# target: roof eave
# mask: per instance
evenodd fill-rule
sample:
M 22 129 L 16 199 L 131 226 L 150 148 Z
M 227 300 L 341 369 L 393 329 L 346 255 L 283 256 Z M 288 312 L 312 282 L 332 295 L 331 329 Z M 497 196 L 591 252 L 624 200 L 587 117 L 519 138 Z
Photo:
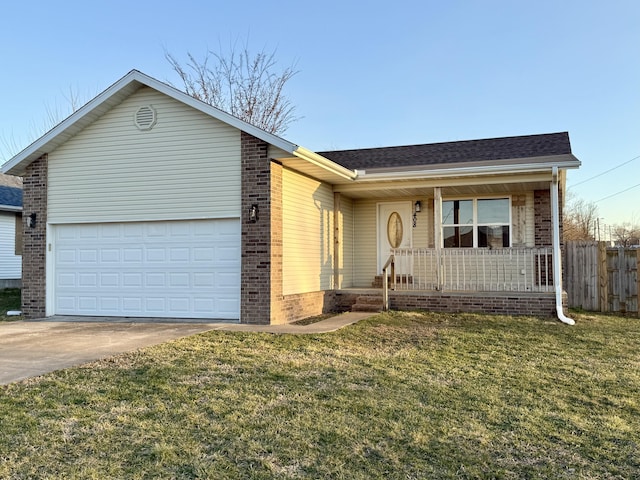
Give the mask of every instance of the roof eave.
M 356 170 L 358 182 L 369 181 L 384 181 L 428 177 L 447 177 L 477 175 L 490 175 L 516 173 L 531 173 L 549 171 L 555 166 L 561 169 L 574 169 L 580 167 L 581 162 L 571 154 L 529 159 L 525 162 L 492 164 L 488 162 L 472 165 L 450 164 L 434 166 L 427 166 L 422 168 L 414 166 L 395 169 L 391 168 Z
M 295 156 L 332 173 L 346 180 L 355 180 L 357 176 L 357 172 L 334 162 L 316 153 L 303 147 L 297 146 L 293 153 Z

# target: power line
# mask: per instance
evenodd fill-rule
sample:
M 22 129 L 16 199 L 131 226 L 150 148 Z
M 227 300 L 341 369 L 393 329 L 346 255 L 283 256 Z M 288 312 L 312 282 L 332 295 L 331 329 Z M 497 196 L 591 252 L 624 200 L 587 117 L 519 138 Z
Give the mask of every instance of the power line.
M 598 203 L 602 201 L 618 195 L 628 191 L 639 186 L 640 186 L 640 183 L 623 190 L 607 196 L 595 201 L 594 203 Z
M 571 187 L 575 187 L 582 184 L 599 177 L 603 175 L 619 168 L 631 162 L 640 158 L 640 155 L 639 155 L 625 162 L 605 171 L 573 185 Z

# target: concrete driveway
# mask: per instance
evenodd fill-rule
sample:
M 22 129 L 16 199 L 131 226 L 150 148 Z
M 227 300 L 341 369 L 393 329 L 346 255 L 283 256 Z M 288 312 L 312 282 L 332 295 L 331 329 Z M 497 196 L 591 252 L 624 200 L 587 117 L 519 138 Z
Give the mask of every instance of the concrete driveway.
M 0 384 L 5 384 L 129 351 L 221 327 L 221 324 L 189 323 L 159 323 L 87 322 L 67 321 L 63 322 L 51 321 L 18 321 L 14 322 L 0 323 Z
M 55 316 L 37 320 L 0 323 L 0 384 L 5 384 L 129 351 L 210 330 L 220 330 L 242 332 L 257 332 L 277 334 L 315 334 L 331 332 L 373 316 L 376 312 L 347 312 L 307 325 L 254 325 L 229 322 L 207 323 L 208 321 L 149 318 L 135 318 Z

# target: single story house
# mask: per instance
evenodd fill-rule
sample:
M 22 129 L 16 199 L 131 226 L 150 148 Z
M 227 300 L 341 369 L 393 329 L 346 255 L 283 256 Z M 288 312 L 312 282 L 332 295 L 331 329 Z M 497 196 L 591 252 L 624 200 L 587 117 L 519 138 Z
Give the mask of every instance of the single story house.
M 21 287 L 22 243 L 22 189 L 14 181 L 5 182 L 6 176 L 0 174 L 0 289 L 9 288 L 17 288 Z
M 477 311 L 558 316 L 567 320 L 562 309 L 560 238 L 562 193 L 567 169 L 580 167 L 572 152 L 567 132 L 362 150 L 314 152 L 257 128 L 142 73 L 135 69 L 6 163 L 3 172 L 24 177 L 23 313 L 28 318 L 62 315 L 230 319 L 244 323 L 284 323 L 330 311 L 384 306 L 449 311 Z

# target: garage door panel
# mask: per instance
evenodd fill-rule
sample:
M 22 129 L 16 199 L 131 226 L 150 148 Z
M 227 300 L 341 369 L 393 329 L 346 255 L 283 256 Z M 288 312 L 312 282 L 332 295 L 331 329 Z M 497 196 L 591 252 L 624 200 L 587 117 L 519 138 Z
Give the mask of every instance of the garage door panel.
M 55 226 L 55 280 L 54 293 L 56 314 L 127 316 L 141 316 L 239 319 L 240 271 L 240 225 L 237 219 L 226 220 L 155 222 L 128 224 L 78 225 Z

